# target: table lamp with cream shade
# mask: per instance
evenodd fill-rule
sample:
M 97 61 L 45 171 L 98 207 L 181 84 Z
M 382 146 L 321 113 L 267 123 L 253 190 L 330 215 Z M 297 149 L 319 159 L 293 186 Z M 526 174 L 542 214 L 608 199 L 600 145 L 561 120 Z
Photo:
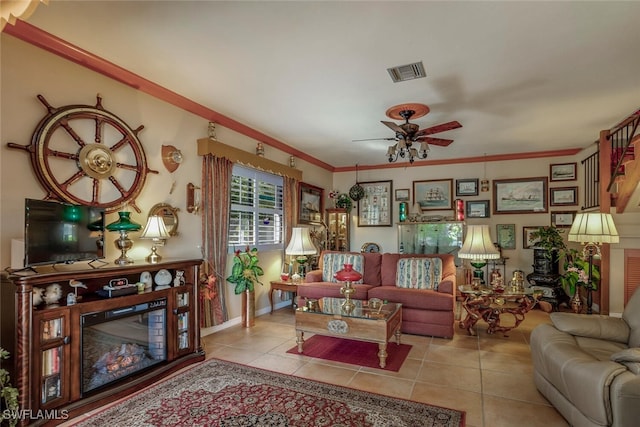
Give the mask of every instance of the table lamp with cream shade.
M 300 281 L 302 277 L 300 270 L 304 273 L 304 267 L 308 259 L 307 256 L 316 254 L 317 250 L 311 240 L 309 228 L 305 227 L 293 227 L 291 238 L 287 247 L 285 250 L 285 254 L 295 258 L 296 262 L 300 265 L 300 269 L 291 276 L 291 280 L 296 283 Z
M 588 258 L 589 263 L 588 278 L 588 282 L 585 287 L 587 291 L 587 314 L 592 314 L 592 303 L 593 305 L 592 292 L 594 290 L 593 281 L 593 258 L 600 255 L 600 244 L 605 243 L 619 243 L 619 235 L 611 214 L 598 212 L 590 213 L 578 213 L 571 226 L 568 236 L 568 241 L 575 242 L 579 242 L 585 245 L 583 249 L 583 256 Z
M 157 252 L 157 246 L 162 246 L 170 236 L 168 231 L 165 225 L 164 220 L 161 216 L 152 215 L 148 217 L 147 223 L 140 237 L 142 239 L 148 239 L 152 240 L 152 244 L 151 253 L 147 256 L 146 261 L 152 264 L 158 263 L 162 258 Z
M 462 259 L 469 259 L 471 264 L 475 269 L 473 273 L 473 278 L 479 278 L 482 284 L 484 282 L 484 275 L 482 269 L 487 263 L 487 259 L 496 259 L 500 258 L 500 254 L 491 240 L 490 233 L 488 225 L 468 225 L 464 242 L 458 253 L 458 257 Z

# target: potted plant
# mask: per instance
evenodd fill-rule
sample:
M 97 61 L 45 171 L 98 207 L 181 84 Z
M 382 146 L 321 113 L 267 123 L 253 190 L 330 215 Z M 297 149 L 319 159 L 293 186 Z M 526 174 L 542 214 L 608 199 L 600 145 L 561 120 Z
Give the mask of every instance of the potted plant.
M 595 265 L 591 265 L 591 284 L 589 281 L 589 261 L 585 259 L 582 253 L 575 249 L 570 249 L 565 253 L 564 272 L 560 279 L 565 291 L 572 295 L 571 304 L 573 311 L 577 313 L 581 312 L 582 304 L 579 292 L 580 287 L 588 288 L 590 286 L 592 290 L 596 290 L 600 275 L 599 268 Z
M 4 410 L 11 411 L 17 411 L 19 407 L 18 402 L 18 389 L 12 386 L 10 380 L 9 372 L 2 368 L 0 368 L 0 413 L 5 414 Z M 13 426 L 17 425 L 18 420 L 17 415 L 13 416 L 9 412 L 7 417 L 0 417 L 4 426 L 4 421 L 8 421 L 8 425 Z M 7 351 L 0 347 L 0 359 L 8 359 L 9 355 Z
M 234 291 L 236 295 L 243 294 L 242 320 L 243 326 L 248 327 L 253 326 L 255 314 L 255 299 L 254 295 L 255 283 L 261 283 L 258 277 L 264 275 L 263 269 L 258 265 L 259 261 L 256 247 L 251 250 L 247 246 L 244 252 L 237 250 L 234 257 L 233 262 L 232 272 L 230 276 L 225 279 L 235 285 Z

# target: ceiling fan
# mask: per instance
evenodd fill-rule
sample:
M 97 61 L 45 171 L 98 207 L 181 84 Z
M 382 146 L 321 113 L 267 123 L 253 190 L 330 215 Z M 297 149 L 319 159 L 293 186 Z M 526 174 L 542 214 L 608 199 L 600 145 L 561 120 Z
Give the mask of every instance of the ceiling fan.
M 451 144 L 454 140 L 432 137 L 428 136 L 438 133 L 463 127 L 458 121 L 452 121 L 422 129 L 416 124 L 408 122 L 411 117 L 418 118 L 424 116 L 430 111 L 429 107 L 423 104 L 413 103 L 408 104 L 401 104 L 390 108 L 386 111 L 386 115 L 393 119 L 404 119 L 405 123 L 399 125 L 393 122 L 385 121 L 380 121 L 385 125 L 395 132 L 395 137 L 353 140 L 353 142 L 372 140 L 382 140 L 397 141 L 397 143 L 388 147 L 387 155 L 389 162 L 395 162 L 399 157 L 403 158 L 407 157 L 412 164 L 415 158 L 425 159 L 428 155 L 429 148 L 429 144 L 444 147 Z M 414 143 L 420 143 L 420 149 L 413 148 Z

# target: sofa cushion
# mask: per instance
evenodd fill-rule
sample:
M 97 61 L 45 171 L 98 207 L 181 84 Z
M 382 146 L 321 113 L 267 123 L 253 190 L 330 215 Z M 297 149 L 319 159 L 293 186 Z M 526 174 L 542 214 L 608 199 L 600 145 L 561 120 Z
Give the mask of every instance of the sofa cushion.
M 601 315 L 593 315 L 555 312 L 550 314 L 550 318 L 556 328 L 571 335 L 585 337 L 615 341 L 626 344 L 629 340 L 629 328 L 626 322 L 622 319 Z
M 381 280 L 380 273 L 381 269 L 382 253 L 374 253 L 366 252 L 362 254 L 364 258 L 364 272 L 363 283 L 375 286 L 379 286 L 381 284 Z
M 637 375 L 640 374 L 640 348 L 630 348 L 618 352 L 613 354 L 610 358 L 612 361 L 624 364 L 630 371 Z
M 381 280 L 380 284 L 383 286 L 391 286 L 396 287 L 396 273 L 398 260 L 402 258 L 419 258 L 423 257 L 434 258 L 440 258 L 442 261 L 442 273 L 441 271 L 442 280 L 450 280 L 455 283 L 456 277 L 456 268 L 453 255 L 447 254 L 409 254 L 387 253 L 382 253 L 381 270 L 380 274 Z
M 628 344 L 629 347 L 640 347 L 640 288 L 637 288 L 627 303 L 623 313 L 622 318 L 628 325 L 630 329 Z
M 452 294 L 443 293 L 433 290 L 420 290 L 387 286 L 380 286 L 369 289 L 368 298 L 374 297 L 393 302 L 401 303 L 405 308 L 440 311 L 449 311 L 454 312 L 455 300 Z
M 323 253 L 322 266 L 322 280 L 325 282 L 329 282 L 338 283 L 337 279 L 334 277 L 337 272 L 343 269 L 345 264 L 352 264 L 354 270 L 362 274 L 364 270 L 364 258 L 362 254 L 343 252 L 328 252 Z M 352 283 L 363 283 L 363 279 L 360 280 Z
M 442 264 L 440 258 L 426 258 L 402 258 L 398 260 L 396 274 L 396 286 L 401 288 L 422 289 L 436 289 L 441 280 Z

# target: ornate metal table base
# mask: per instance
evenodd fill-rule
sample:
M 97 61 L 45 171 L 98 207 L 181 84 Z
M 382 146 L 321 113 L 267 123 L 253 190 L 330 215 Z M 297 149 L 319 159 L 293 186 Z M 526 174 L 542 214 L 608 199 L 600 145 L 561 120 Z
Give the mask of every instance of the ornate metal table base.
M 529 311 L 537 304 L 538 298 L 537 296 L 522 294 L 505 294 L 489 293 L 483 294 L 467 293 L 467 297 L 462 304 L 467 313 L 466 318 L 459 323 L 460 328 L 465 329 L 472 335 L 476 335 L 474 327 L 481 318 L 488 324 L 487 334 L 492 334 L 498 332 L 502 332 L 506 333 L 515 328 L 525 319 L 525 314 Z M 501 315 L 508 314 L 513 316 L 514 324 L 504 325 L 501 324 Z

